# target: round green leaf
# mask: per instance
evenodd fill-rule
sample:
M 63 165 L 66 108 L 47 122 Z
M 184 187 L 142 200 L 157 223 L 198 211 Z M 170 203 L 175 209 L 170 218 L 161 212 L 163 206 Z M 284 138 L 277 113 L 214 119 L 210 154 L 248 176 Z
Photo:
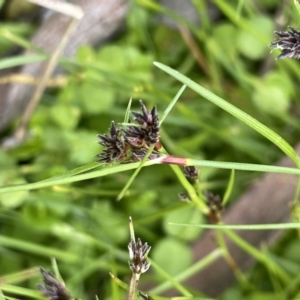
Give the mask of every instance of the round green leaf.
M 150 253 L 151 258 L 162 268 L 168 273 L 173 276 L 177 275 L 183 271 L 191 265 L 192 259 L 192 253 L 190 248 L 184 244 L 173 238 L 166 238 L 161 240 L 158 244 L 155 245 L 154 249 Z
M 287 113 L 289 106 L 289 98 L 285 91 L 285 89 L 280 86 L 276 85 L 260 85 L 257 89 L 253 94 L 253 100 L 257 107 L 263 111 L 270 114 L 277 116 Z
M 237 47 L 240 52 L 247 57 L 251 59 L 256 60 L 264 57 L 268 49 L 265 44 L 262 40 L 270 36 L 271 37 L 273 33 L 274 22 L 270 19 L 263 16 L 257 16 L 248 21 L 248 27 L 252 29 L 255 33 L 249 32 L 242 28 L 239 33 L 237 39 Z
M 163 225 L 166 232 L 171 235 L 175 236 L 188 241 L 193 240 L 199 236 L 202 230 L 203 229 L 196 227 L 180 226 L 169 224 L 172 223 L 188 223 L 199 224 L 203 223 L 203 217 L 199 210 L 195 206 L 191 205 L 187 205 L 187 206 L 178 210 L 172 212 L 167 215 L 164 219 Z

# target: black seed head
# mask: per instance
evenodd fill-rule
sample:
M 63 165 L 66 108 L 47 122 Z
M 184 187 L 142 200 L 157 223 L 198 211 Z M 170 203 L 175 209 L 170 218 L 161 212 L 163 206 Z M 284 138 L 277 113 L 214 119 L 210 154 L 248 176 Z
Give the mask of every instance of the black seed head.
M 157 113 L 157 109 L 155 105 L 152 110 L 149 112 L 142 101 L 141 99 L 140 102 L 142 113 L 133 112 L 132 110 L 131 114 L 132 114 L 135 121 L 141 126 L 138 131 L 140 135 L 148 146 L 150 146 L 159 142 L 160 134 L 159 125 L 159 121 Z M 130 136 L 135 134 L 136 130 L 132 130 L 135 132 L 131 132 L 132 129 L 129 128 L 128 136 L 131 137 Z
M 129 252 L 130 261 L 129 262 L 129 266 L 132 272 L 137 274 L 141 274 L 146 272 L 149 268 L 151 264 L 147 261 L 147 257 L 149 252 L 151 248 L 147 243 L 142 244 L 141 240 L 138 237 L 137 242 L 136 242 L 131 239 L 131 240 L 128 246 Z
M 126 146 L 125 144 L 120 130 L 116 128 L 114 121 L 112 121 L 111 124 L 110 131 L 110 135 L 104 134 L 98 134 L 98 139 L 99 137 L 101 141 L 98 143 L 107 148 L 104 151 L 96 156 L 99 157 L 99 162 L 103 162 L 108 163 L 116 161 L 121 161 L 126 155 Z
M 290 58 L 299 59 L 300 57 L 300 31 L 298 31 L 292 28 L 293 27 L 287 27 L 290 29 L 287 31 L 275 31 L 274 33 L 278 36 L 277 40 L 276 40 L 270 44 L 270 48 L 278 49 L 282 50 L 281 54 L 275 59 L 279 59 Z
M 64 283 L 57 280 L 53 274 L 51 272 L 47 271 L 41 267 L 40 266 L 40 270 L 43 278 L 43 284 L 38 285 L 38 289 L 42 292 L 44 296 L 50 300 L 71 300 L 73 296 L 71 296 L 66 288 Z
M 198 173 L 199 175 L 198 170 L 195 166 L 187 166 L 185 167 L 184 168 L 184 172 L 183 172 L 185 176 L 186 177 L 191 179 L 194 180 L 198 179 Z
M 213 192 L 207 191 L 205 195 L 207 199 L 207 203 L 209 208 L 208 216 L 210 219 L 212 223 L 217 223 L 220 221 L 221 217 L 221 212 L 223 208 L 222 201 L 219 195 L 215 195 L 212 193 Z

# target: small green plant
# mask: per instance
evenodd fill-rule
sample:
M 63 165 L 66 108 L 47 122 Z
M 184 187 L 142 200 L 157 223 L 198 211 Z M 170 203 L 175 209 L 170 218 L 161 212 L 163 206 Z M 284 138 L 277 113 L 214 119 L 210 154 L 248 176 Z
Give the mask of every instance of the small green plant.
M 97 294 L 100 300 L 137 298 L 144 299 L 206 299 L 215 293 L 220 300 L 245 299 L 299 299 L 299 238 L 295 229 L 299 230 L 299 184 L 296 192 L 289 194 L 279 208 L 274 200 L 286 192 L 288 184 L 296 188 L 300 162 L 296 146 L 300 135 L 298 98 L 300 74 L 299 61 L 281 58 L 299 58 L 299 26 L 299 16 L 292 2 L 283 5 L 278 1 L 214 1 L 220 19 L 212 20 L 206 12 L 206 1 L 191 1 L 202 20 L 202 28 L 153 0 L 134 0 L 128 15 L 126 31 L 115 40 L 99 49 L 86 45 L 80 48 L 73 59 L 60 58 L 57 63 L 68 72 L 60 78 L 51 78 L 46 86 L 59 82 L 54 91 L 46 89 L 28 127 L 28 140 L 13 149 L 0 150 L 0 280 L 0 299 L 19 298 L 41 299 L 42 293 L 36 289 L 41 273 L 44 280 L 41 290 L 48 297 L 91 299 Z M 21 21 L 0 22 L 0 70 L 48 60 L 52 56 L 39 50 L 28 38 L 34 27 Z M 238 198 L 265 173 L 287 174 L 263 199 L 256 193 L 242 210 L 237 209 Z M 37 78 L 12 75 L 0 77 L 0 84 L 15 83 L 36 85 Z M 269 232 L 280 229 L 288 231 L 274 250 L 264 243 Z M 151 244 L 151 259 L 148 255 L 150 246 L 128 236 L 127 223 L 129 214 L 134 218 L 136 235 Z M 157 12 L 170 17 L 179 25 L 180 31 L 174 31 L 158 21 Z M 270 44 L 279 59 L 275 61 L 267 52 L 275 28 L 280 28 L 282 19 L 290 22 L 275 32 L 276 40 Z M 31 55 L 10 56 L 16 45 L 31 51 Z M 254 209 L 268 208 L 262 218 L 254 222 L 251 218 Z M 256 266 L 247 271 L 242 268 L 247 257 L 258 262 Z M 54 266 L 49 266 L 49 257 L 56 257 L 64 282 Z M 292 163 L 282 166 L 276 163 L 285 154 Z M 254 243 L 246 241 L 251 232 L 262 238 Z M 236 286 L 225 286 L 230 274 L 236 279 Z M 160 296 L 171 289 L 176 297 Z M 207 245 L 212 245 L 209 252 L 199 255 Z M 235 212 L 234 219 L 227 219 L 228 212 Z M 130 268 L 128 268 L 128 239 L 130 248 Z M 141 276 L 140 271 L 148 268 L 151 262 L 151 268 Z M 185 284 L 191 277 L 196 285 Z M 206 229 L 211 229 L 213 237 L 206 235 Z M 277 211 L 282 218 L 271 218 Z M 133 98 L 126 110 L 128 96 Z M 26 268 L 41 265 L 44 269 Z M 8 58 L 2 55 L 9 48 Z M 221 271 L 230 270 L 221 278 Z

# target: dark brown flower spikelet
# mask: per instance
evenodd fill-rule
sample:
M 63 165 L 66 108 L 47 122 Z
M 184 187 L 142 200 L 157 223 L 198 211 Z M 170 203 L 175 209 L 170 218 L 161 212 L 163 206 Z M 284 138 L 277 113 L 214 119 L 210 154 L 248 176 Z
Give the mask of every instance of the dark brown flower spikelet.
M 66 288 L 64 283 L 57 280 L 53 274 L 51 272 L 47 271 L 41 267 L 40 266 L 40 271 L 42 275 L 43 279 L 43 284 L 38 284 L 38 289 L 42 292 L 45 297 L 51 300 L 69 300 L 73 299 Z
M 209 208 L 208 216 L 211 222 L 216 224 L 220 222 L 221 218 L 221 213 L 223 209 L 222 201 L 220 196 L 219 195 L 215 195 L 212 193 L 213 192 L 207 191 L 205 195 L 207 199 L 207 203 Z
M 148 149 L 142 148 L 135 148 L 137 149 L 132 149 L 132 153 L 135 159 L 132 160 L 134 161 L 141 161 L 144 157 L 148 151 Z M 156 159 L 157 158 L 161 156 L 161 154 L 155 151 L 149 155 L 148 160 Z
M 149 112 L 144 104 L 142 100 L 140 100 L 140 102 L 142 113 L 139 113 L 131 111 L 132 116 L 133 115 L 134 119 L 141 127 L 130 126 L 126 132 L 129 139 L 132 135 L 134 137 L 138 134 L 140 135 L 141 139 L 143 139 L 148 146 L 154 145 L 158 143 L 160 138 L 159 119 L 158 120 L 157 109 L 155 105 L 152 110 Z M 137 128 L 139 129 L 133 129 L 133 127 Z
M 287 31 L 277 31 L 273 32 L 278 36 L 278 39 L 271 43 L 270 46 L 271 48 L 278 49 L 282 50 L 281 54 L 275 59 L 277 60 L 287 58 L 289 58 L 300 59 L 300 31 L 298 31 L 292 28 L 293 27 L 287 27 L 290 29 Z
M 135 243 L 135 241 L 131 239 L 129 245 L 128 245 L 130 261 L 129 262 L 129 266 L 132 272 L 137 274 L 141 274 L 146 272 L 150 267 L 150 262 L 147 261 L 147 257 L 151 247 L 146 243 L 143 244 L 140 238 L 139 237 Z
M 184 172 L 185 177 L 193 180 L 197 180 L 198 178 L 198 173 L 199 175 L 198 169 L 194 166 L 185 166 L 184 169 L 183 174 Z
M 160 137 L 159 121 L 156 106 L 150 111 L 148 111 L 141 99 L 140 101 L 141 109 L 141 113 L 131 112 L 132 115 L 137 124 L 136 126 L 132 125 L 128 126 L 127 129 L 118 129 L 113 121 L 112 121 L 109 134 L 97 134 L 100 141 L 99 143 L 106 148 L 99 154 L 96 156 L 99 158 L 98 162 L 108 163 L 115 162 L 128 163 L 142 160 L 148 151 L 150 147 L 154 145 L 154 149 L 147 159 L 151 160 L 161 156 L 158 151 L 163 147 L 159 141 Z
M 110 131 L 110 135 L 104 134 L 98 134 L 98 138 L 100 138 L 100 140 L 99 144 L 107 148 L 101 153 L 96 156 L 99 157 L 98 163 L 99 162 L 103 162 L 108 163 L 122 160 L 126 155 L 126 146 L 125 144 L 120 130 L 116 128 L 114 121 L 112 121 L 111 124 Z

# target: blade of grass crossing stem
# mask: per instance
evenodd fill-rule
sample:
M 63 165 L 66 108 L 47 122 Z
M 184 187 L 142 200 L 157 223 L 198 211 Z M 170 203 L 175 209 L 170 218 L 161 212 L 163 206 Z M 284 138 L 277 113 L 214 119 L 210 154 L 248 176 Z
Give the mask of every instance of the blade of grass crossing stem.
M 183 85 L 171 102 L 166 109 L 162 115 L 162 117 L 160 119 L 160 126 L 161 126 L 163 122 L 166 117 L 170 112 L 178 100 L 180 96 L 181 96 L 186 87 L 186 85 Z
M 223 255 L 223 250 L 218 248 L 217 248 L 197 262 L 192 265 L 181 273 L 173 277 L 174 281 L 181 282 L 186 280 L 195 274 L 198 273 L 204 269 L 215 261 Z M 154 294 L 160 294 L 172 287 L 172 283 L 170 281 L 166 281 L 161 284 L 150 290 L 149 293 Z
M 117 285 L 123 289 L 127 291 L 129 290 L 129 285 L 122 281 L 117 277 L 114 274 L 110 273 L 109 274 L 111 277 L 113 282 Z M 119 297 L 118 299 L 120 299 Z
M 139 164 L 137 168 L 124 187 L 120 193 L 117 198 L 117 201 L 120 201 L 123 197 L 126 192 L 136 177 L 140 171 L 142 167 L 143 167 L 149 156 L 152 152 L 155 146 L 156 145 L 152 145 L 148 150 L 145 156 L 144 156 L 142 160 Z
M 228 201 L 233 190 L 235 175 L 235 170 L 233 170 L 235 169 L 231 170 L 231 172 L 228 184 L 223 198 L 222 205 L 225 206 Z
M 245 287 L 250 287 L 250 284 L 243 273 L 238 265 L 234 259 L 231 255 L 229 250 L 225 241 L 224 235 L 222 231 L 217 230 L 216 233 L 217 243 L 220 248 L 224 251 L 224 255 L 223 256 L 225 260 L 226 260 L 228 265 L 231 269 L 240 285 L 242 287 L 247 288 Z
M 158 62 L 154 62 L 155 67 L 156 66 L 171 76 L 175 78 L 202 96 L 209 101 L 213 103 L 243 122 L 268 139 L 272 142 L 284 152 L 287 156 L 293 160 L 297 167 L 300 168 L 300 160 L 297 154 L 294 150 L 283 138 L 273 131 L 249 115 L 223 99 L 209 91 L 187 77 L 175 70 L 169 67 Z
M 268 258 L 265 254 L 251 245 L 236 234 L 230 230 L 226 229 L 224 231 L 225 233 L 231 240 L 233 242 L 238 246 L 257 260 L 264 264 L 272 273 L 278 276 L 287 284 L 291 281 L 291 276 L 290 276 L 281 268 L 274 262 Z
M 188 297 L 192 297 L 193 295 L 182 285 L 169 274 L 165 271 L 157 264 L 152 260 L 148 258 L 150 262 L 153 267 L 157 272 L 158 273 L 169 281 L 171 282 L 172 286 L 185 296 Z

